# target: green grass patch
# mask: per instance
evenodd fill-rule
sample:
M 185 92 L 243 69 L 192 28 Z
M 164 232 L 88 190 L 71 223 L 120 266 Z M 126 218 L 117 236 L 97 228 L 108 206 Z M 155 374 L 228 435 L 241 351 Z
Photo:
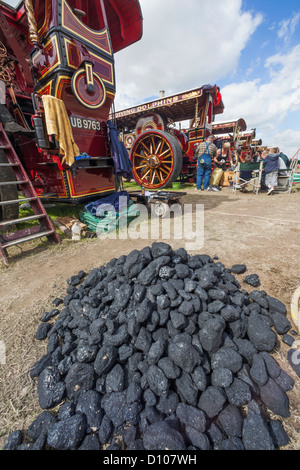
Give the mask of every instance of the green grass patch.
M 44 206 L 46 211 L 53 223 L 57 218 L 63 218 L 68 217 L 75 218 L 79 219 L 79 214 L 84 208 L 87 203 L 80 205 L 67 204 L 59 203 L 51 203 L 50 200 L 47 204 L 45 201 Z M 19 218 L 27 217 L 33 215 L 32 209 L 29 203 L 20 203 Z M 133 180 L 129 182 L 123 182 L 122 188 L 119 189 L 129 192 L 134 191 L 141 191 L 141 187 Z M 192 185 L 188 183 L 181 183 L 179 189 L 178 184 L 174 185 L 177 187 L 166 187 L 161 190 L 166 191 L 183 191 Z M 37 224 L 37 220 L 33 220 L 20 223 L 18 223 L 18 230 L 22 230 L 33 226 Z M 64 237 L 65 235 L 55 226 L 55 227 L 60 236 Z M 9 231 L 15 231 L 12 227 Z
M 124 182 L 123 185 L 124 190 L 128 192 L 133 191 L 141 191 L 141 186 L 136 183 L 132 181 L 128 182 Z M 171 187 L 173 186 L 167 187 L 165 187 L 160 190 L 164 191 L 179 191 L 190 188 L 192 186 L 194 186 L 190 183 L 180 183 L 180 189 L 177 187 Z M 177 183 L 173 185 L 176 186 L 177 186 Z
M 70 217 L 79 219 L 79 212 L 83 209 L 84 205 L 60 204 L 44 203 L 45 210 L 52 221 L 53 222 L 58 218 Z M 19 213 L 19 218 L 27 217 L 33 215 L 33 211 L 31 207 L 27 204 L 20 204 Z M 29 221 L 18 223 L 17 230 L 23 230 L 31 227 L 37 225 L 38 221 L 36 220 Z M 57 232 L 61 235 L 63 235 L 61 231 L 55 226 Z

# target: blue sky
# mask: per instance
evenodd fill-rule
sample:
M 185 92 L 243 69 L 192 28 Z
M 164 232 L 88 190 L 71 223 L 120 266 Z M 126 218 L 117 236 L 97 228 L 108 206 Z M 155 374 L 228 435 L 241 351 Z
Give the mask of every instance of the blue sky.
M 217 84 L 221 89 L 225 106 L 225 113 L 217 118 L 221 121 L 243 117 L 246 121 L 248 129 L 255 128 L 257 137 L 262 139 L 264 145 L 276 145 L 291 158 L 300 146 L 300 0 L 271 1 L 266 0 L 159 0 L 140 0 L 144 21 L 144 33 L 141 41 L 115 55 L 117 84 L 116 111 L 159 96 L 159 91 L 163 89 L 167 95 L 201 86 L 206 83 Z

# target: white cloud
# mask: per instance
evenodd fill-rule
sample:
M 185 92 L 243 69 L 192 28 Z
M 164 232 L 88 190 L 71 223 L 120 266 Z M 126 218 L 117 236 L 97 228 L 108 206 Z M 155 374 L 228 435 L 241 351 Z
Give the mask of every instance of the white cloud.
M 277 142 L 281 142 L 279 148 L 291 158 L 293 157 L 300 148 L 300 130 L 296 130 L 289 128 L 282 131 L 276 131 L 273 136 L 274 145 L 278 146 Z M 298 158 L 300 160 L 300 153 Z
M 222 89 L 223 97 L 226 106 L 225 111 L 222 117 L 226 120 L 242 117 L 246 120 L 248 129 L 253 128 L 257 128 L 257 137 L 262 139 L 264 145 L 277 145 L 291 157 L 300 146 L 300 142 L 298 128 L 299 121 L 295 123 L 296 132 L 291 130 L 285 131 L 280 130 L 285 122 L 288 120 L 291 113 L 300 113 L 300 81 L 299 77 L 300 63 L 300 44 L 297 44 L 288 54 L 277 54 L 267 59 L 265 63 L 265 67 L 269 75 L 269 80 L 267 83 L 257 79 L 240 83 L 233 83 L 227 86 Z M 288 141 L 286 136 L 290 134 L 293 135 L 293 139 Z
M 122 51 L 118 52 L 115 57 L 116 64 L 117 92 L 115 106 L 118 110 L 140 103 L 159 95 L 159 90 L 165 90 L 166 95 L 176 93 L 207 84 L 219 84 L 221 80 L 235 77 L 240 57 L 252 36 L 264 20 L 263 14 L 243 10 L 241 0 L 184 0 L 140 0 L 144 22 L 144 32 L 141 41 Z M 219 120 L 245 118 L 248 129 L 257 128 L 257 138 L 262 138 L 264 145 L 278 145 L 287 155 L 292 156 L 300 146 L 298 124 L 289 121 L 292 112 L 300 121 L 300 44 L 296 43 L 292 49 L 285 53 L 274 54 L 259 65 L 261 74 L 254 79 L 248 80 L 247 69 L 243 75 L 245 80 L 232 83 L 221 90 L 225 107 L 224 115 L 217 116 Z M 290 46 L 288 40 L 295 31 L 300 19 L 300 12 L 288 20 L 282 21 L 280 25 L 279 34 L 286 47 Z M 255 59 L 249 60 L 248 73 L 258 64 L 261 59 L 258 54 Z M 271 39 L 269 35 L 262 40 L 262 46 L 270 45 Z M 291 131 L 293 139 L 287 139 Z
M 206 83 L 214 84 L 221 78 L 226 76 L 236 70 L 241 52 L 262 20 L 262 15 L 242 11 L 242 0 L 212 0 L 208 1 L 190 0 L 140 0 L 144 22 L 144 33 L 141 40 L 127 49 L 115 54 L 117 85 L 116 110 L 142 101 L 147 97 L 158 95 L 160 90 L 165 90 L 167 95 L 201 86 Z
M 278 33 L 278 37 L 284 40 L 285 43 L 288 43 L 290 40 L 292 35 L 293 35 L 298 24 L 300 19 L 300 12 L 296 13 L 298 14 L 292 14 L 294 15 L 290 18 L 285 20 L 282 20 L 279 24 L 280 27 Z

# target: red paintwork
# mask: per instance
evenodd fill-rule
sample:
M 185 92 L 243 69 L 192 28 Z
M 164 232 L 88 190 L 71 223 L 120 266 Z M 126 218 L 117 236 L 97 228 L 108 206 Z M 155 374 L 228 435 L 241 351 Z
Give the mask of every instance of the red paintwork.
M 160 129 L 161 122 L 165 122 L 164 131 L 174 135 L 179 142 L 182 149 L 183 157 L 183 162 L 180 176 L 185 179 L 191 179 L 196 166 L 194 158 L 194 152 L 197 147 L 211 132 L 213 115 L 215 115 L 223 113 L 224 106 L 219 88 L 217 86 L 205 85 L 205 86 L 183 92 L 179 94 L 160 98 L 156 100 L 138 105 L 132 108 L 121 110 L 115 113 L 115 117 L 119 130 L 125 131 L 124 138 L 128 144 L 126 146 L 128 150 L 136 144 L 129 138 L 133 135 L 136 143 L 141 138 L 147 130 L 146 124 L 143 129 L 143 124 L 148 122 L 149 128 L 156 129 Z M 187 120 L 195 120 L 196 109 L 198 112 L 198 116 L 197 127 L 192 127 L 185 131 L 180 131 L 167 123 L 169 118 L 174 123 Z M 154 184 L 152 188 L 148 185 L 148 189 L 157 189 Z M 132 173 L 135 175 L 134 168 Z
M 43 48 L 37 48 L 32 45 L 29 37 L 27 16 L 23 4 L 16 11 L 0 3 L 0 40 L 6 47 L 9 55 L 16 58 L 22 66 L 16 64 L 16 72 L 14 80 L 14 90 L 27 122 L 31 123 L 34 110 L 31 101 L 31 92 L 39 95 L 50 94 L 62 100 L 65 104 L 73 129 L 74 139 L 81 152 L 95 158 L 101 157 L 100 169 L 96 160 L 87 162 L 88 168 L 77 168 L 75 172 L 62 162 L 57 150 L 41 150 L 31 141 L 23 137 L 18 140 L 19 149 L 22 154 L 22 161 L 36 189 L 42 197 L 50 193 L 56 194 L 55 200 L 71 202 L 101 195 L 115 190 L 112 163 L 108 163 L 110 154 L 106 122 L 109 118 L 109 112 L 115 96 L 114 53 L 126 47 L 140 39 L 142 35 L 142 17 L 140 5 L 137 0 L 97 0 L 88 2 L 81 0 L 33 0 L 39 38 Z M 85 62 L 92 64 L 94 77 L 94 94 L 90 95 L 86 88 L 85 75 Z M 85 11 L 87 16 L 78 18 L 73 12 L 74 8 Z M 82 70 L 72 89 L 72 77 L 77 70 Z M 27 62 L 31 58 L 32 70 Z M 79 103 L 76 94 L 84 101 Z M 96 109 L 90 109 L 96 105 L 101 105 Z

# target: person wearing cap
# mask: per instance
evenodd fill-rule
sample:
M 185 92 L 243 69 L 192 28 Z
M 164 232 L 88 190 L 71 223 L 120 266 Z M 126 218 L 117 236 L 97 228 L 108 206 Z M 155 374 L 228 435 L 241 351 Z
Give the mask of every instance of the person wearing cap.
M 212 168 L 212 159 L 216 157 L 217 151 L 217 146 L 213 143 L 214 137 L 211 133 L 205 141 L 201 142 L 197 149 L 196 153 L 197 163 L 197 177 L 196 186 L 195 190 L 201 190 L 203 185 L 203 190 L 208 190 L 209 186 L 209 181 Z

